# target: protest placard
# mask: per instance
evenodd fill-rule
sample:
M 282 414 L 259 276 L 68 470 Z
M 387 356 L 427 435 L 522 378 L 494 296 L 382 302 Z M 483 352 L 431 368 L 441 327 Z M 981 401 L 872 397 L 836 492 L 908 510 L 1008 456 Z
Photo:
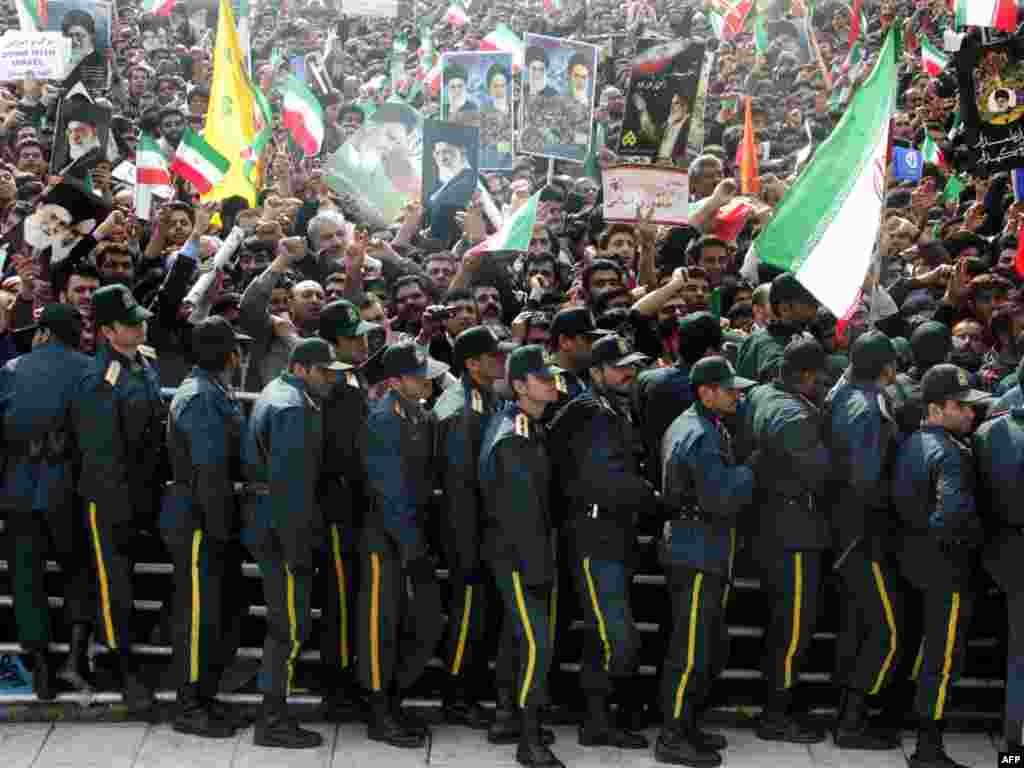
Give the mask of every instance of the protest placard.
M 399 14 L 399 0 L 342 0 L 342 10 L 345 15 L 396 18 Z
M 0 39 L 0 80 L 6 81 L 19 80 L 29 76 L 39 80 L 62 79 L 66 76 L 71 56 L 71 40 L 56 32 L 37 32 L 27 33 L 8 30 Z
M 513 165 L 514 114 L 513 54 L 504 52 L 460 52 L 443 55 L 442 60 L 442 118 L 450 122 L 480 127 L 480 170 L 512 169 Z
M 660 225 L 678 226 L 688 223 L 689 205 L 688 175 L 684 169 L 651 165 L 628 164 L 603 170 L 604 198 L 604 216 L 607 221 L 637 221 L 638 205 L 645 210 L 653 204 L 656 208 L 651 222 Z

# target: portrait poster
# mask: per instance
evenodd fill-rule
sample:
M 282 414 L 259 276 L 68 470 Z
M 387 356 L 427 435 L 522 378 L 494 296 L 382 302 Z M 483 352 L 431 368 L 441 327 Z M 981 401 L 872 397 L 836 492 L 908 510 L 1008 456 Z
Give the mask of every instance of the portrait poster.
M 969 155 L 969 169 L 982 177 L 1024 166 L 1024 69 L 1024 65 L 1015 52 L 1014 43 L 1006 42 L 972 51 L 977 62 L 972 66 L 966 51 L 962 50 L 955 57 L 957 73 L 961 94 L 973 94 L 974 98 L 960 100 L 967 103 L 961 107 L 964 124 L 965 140 Z
M 374 229 L 386 228 L 396 221 L 404 206 L 421 195 L 422 123 L 419 113 L 408 105 L 391 102 L 380 106 L 360 129 L 324 162 L 323 170 L 327 184 Z
M 114 3 L 103 0 L 49 0 L 45 31 L 55 31 L 69 38 L 71 43 L 71 57 L 67 69 L 69 73 L 64 83 L 64 88 L 70 88 L 75 82 L 82 81 L 90 91 L 96 92 L 108 86 L 109 74 L 107 64 L 107 51 L 111 46 L 114 17 Z
M 525 36 L 524 83 L 518 152 L 538 156 L 580 162 L 585 160 L 589 152 L 594 105 L 595 76 L 598 58 L 598 47 L 585 43 L 529 33 Z
M 423 185 L 421 200 L 430 225 L 431 237 L 445 242 L 449 241 L 456 213 L 465 209 L 477 188 L 479 174 L 480 130 L 475 126 L 426 119 L 423 131 L 422 173 Z
M 684 164 L 699 85 L 705 65 L 705 46 L 701 41 L 681 40 L 663 42 L 652 39 L 643 39 L 638 44 L 638 52 L 634 58 L 618 152 L 623 157 Z
M 110 159 L 107 152 L 110 141 L 111 109 L 93 102 L 80 91 L 61 99 L 58 109 L 50 167 L 50 174 L 85 181 L 89 172 L 98 162 Z
M 638 207 L 645 210 L 653 204 L 655 209 L 651 223 L 670 226 L 680 226 L 688 223 L 689 209 L 688 175 L 685 169 L 643 164 L 626 164 L 604 169 L 602 176 L 604 191 L 604 217 L 607 222 L 638 222 Z
M 513 54 L 508 52 L 460 52 L 444 54 L 441 59 L 442 74 L 441 113 L 442 120 L 463 125 L 475 126 L 479 129 L 480 151 L 479 170 L 511 170 L 514 162 L 514 119 Z

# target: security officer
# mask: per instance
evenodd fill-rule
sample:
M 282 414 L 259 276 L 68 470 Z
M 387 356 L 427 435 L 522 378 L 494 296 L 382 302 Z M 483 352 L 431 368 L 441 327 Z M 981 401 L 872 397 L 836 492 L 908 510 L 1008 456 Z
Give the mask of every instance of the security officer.
M 826 399 L 826 441 L 832 457 L 828 499 L 836 558 L 832 569 L 838 574 L 843 604 L 837 648 L 836 680 L 841 687 L 841 707 L 834 738 L 838 747 L 854 749 L 892 749 L 902 744 L 899 731 L 868 723 L 868 696 L 878 696 L 890 680 L 900 652 L 898 640 L 902 608 L 899 580 L 890 561 L 894 523 L 889 496 L 889 470 L 899 435 L 884 390 L 895 381 L 897 353 L 889 337 L 878 331 L 867 331 L 851 346 L 849 380 L 837 384 Z
M 662 443 L 663 503 L 672 517 L 665 522 L 659 556 L 665 568 L 673 615 L 673 630 L 665 661 L 661 692 L 664 721 L 655 750 L 657 761 L 697 767 L 721 765 L 721 738 L 701 733 L 697 727 L 697 713 L 710 688 L 712 646 L 719 641 L 723 616 L 723 594 L 730 567 L 730 540 L 739 510 L 752 501 L 757 452 L 743 465 L 735 465 L 730 436 L 722 418 L 736 412 L 740 390 L 753 386 L 755 382 L 736 376 L 725 357 L 713 356 L 698 361 L 690 371 L 690 382 L 698 400 L 669 426 Z
M 174 394 L 167 421 L 167 443 L 174 480 L 164 496 L 160 524 L 175 567 L 174 632 L 178 712 L 172 727 L 179 732 L 214 738 L 229 738 L 241 723 L 219 707 L 215 699 L 224 669 L 232 660 L 235 648 L 223 641 L 228 626 L 238 626 L 241 603 L 225 596 L 239 594 L 242 558 L 238 543 L 240 521 L 234 483 L 241 481 L 241 445 L 243 422 L 242 411 L 231 390 L 231 381 L 242 366 L 242 345 L 252 340 L 235 332 L 223 317 L 212 317 L 193 327 L 191 347 L 195 365 Z
M 913 365 L 904 373 L 897 374 L 895 382 L 887 388 L 887 394 L 892 405 L 892 414 L 901 432 L 908 435 L 917 430 L 925 416 L 925 408 L 921 398 L 920 383 L 925 372 L 933 366 L 948 360 L 952 347 L 952 339 L 948 325 L 935 321 L 927 321 L 915 328 L 909 340 L 913 358 Z
M 550 425 L 548 442 L 555 474 L 556 503 L 563 503 L 568 510 L 566 526 L 572 568 L 584 619 L 584 640 L 581 684 L 587 700 L 587 716 L 579 731 L 579 743 L 584 746 L 611 746 L 629 749 L 644 749 L 649 745 L 644 735 L 616 728 L 609 721 L 608 698 L 614 689 L 613 680 L 628 681 L 634 671 L 639 642 L 631 608 L 632 564 L 636 539 L 635 524 L 638 515 L 656 509 L 657 501 L 651 485 L 640 476 L 633 448 L 629 395 L 636 377 L 636 367 L 650 358 L 632 351 L 624 337 L 612 333 L 593 343 L 590 368 L 591 392 L 583 392 L 562 409 Z
M 336 358 L 344 369 L 337 374 L 323 403 L 324 449 L 320 488 L 321 505 L 328 530 L 319 575 L 325 588 L 323 623 L 321 633 L 321 656 L 325 695 L 324 714 L 328 721 L 341 722 L 357 718 L 360 711 L 353 674 L 355 628 L 350 620 L 355 607 L 358 540 L 363 511 L 366 507 L 366 485 L 360 455 L 359 437 L 368 412 L 367 390 L 357 368 L 367 360 L 367 335 L 375 326 L 362 320 L 357 308 L 347 300 L 337 300 L 325 306 L 320 313 L 319 335 L 332 346 Z
M 974 600 L 970 587 L 976 548 L 982 541 L 982 528 L 975 502 L 975 462 L 970 446 L 964 441 L 974 428 L 975 407 L 990 398 L 989 394 L 970 388 L 967 372 L 952 364 L 939 364 L 930 369 L 921 380 L 922 397 L 928 412 L 924 422 L 900 447 L 892 478 L 893 501 L 904 520 L 900 567 L 910 583 L 923 594 L 924 640 L 915 709 L 919 722 L 917 749 L 908 762 L 911 768 L 962 768 L 944 752 L 942 730 L 947 697 L 961 670 Z
M 163 410 L 158 377 L 142 347 L 151 313 L 139 305 L 126 285 L 114 284 L 99 289 L 93 296 L 94 323 L 100 338 L 96 354 L 81 383 L 72 409 L 82 464 L 78 487 L 84 503 L 98 584 L 100 639 L 118 656 L 115 665 L 129 707 L 147 707 L 151 702 L 151 692 L 140 676 L 137 661 L 131 656 L 135 541 L 138 530 L 155 523 L 154 504 Z
M 328 393 L 336 372 L 340 368 L 328 343 L 316 337 L 300 341 L 291 352 L 288 369 L 264 387 L 253 407 L 242 446 L 243 467 L 246 479 L 243 542 L 259 563 L 267 609 L 267 631 L 264 646 L 260 684 L 264 696 L 262 717 L 255 727 L 254 743 L 259 746 L 313 749 L 323 743 L 320 734 L 300 728 L 296 720 L 288 715 L 286 700 L 291 688 L 295 664 L 308 631 L 315 547 L 324 529 L 316 492 L 322 466 L 323 432 L 321 401 Z
M 547 607 L 555 576 L 553 524 L 550 501 L 550 464 L 540 420 L 547 406 L 558 398 L 553 369 L 546 364 L 541 346 L 527 345 L 512 352 L 508 359 L 506 380 L 516 399 L 493 417 L 483 439 L 479 468 L 485 518 L 480 555 L 489 562 L 505 606 L 496 664 L 497 709 L 495 722 L 508 724 L 503 733 L 514 734 L 512 707 L 518 710 L 520 725 L 516 759 L 524 766 L 561 768 L 564 764 L 548 749 L 555 735 L 539 726 L 539 710 L 545 703 L 551 658 L 550 623 Z
M 773 383 L 753 388 L 748 394 L 746 404 L 754 442 L 761 453 L 758 465 L 758 514 L 753 526 L 753 554 L 761 569 L 763 585 L 771 597 L 772 615 L 767 634 L 764 673 L 770 696 L 756 730 L 760 739 L 812 744 L 824 740 L 825 732 L 800 722 L 790 714 L 791 692 L 799 677 L 818 617 L 822 554 L 831 542 L 827 518 L 817 496 L 823 491 L 830 464 L 830 456 L 822 441 L 822 417 L 818 406 L 826 353 L 815 339 L 799 337 L 785 347 L 780 374 Z
M 1024 513 L 1019 500 L 1020 489 L 1024 487 L 1024 406 L 1017 405 L 1005 410 L 992 412 L 975 433 L 973 444 L 980 483 L 978 505 L 990 530 L 990 538 L 983 559 L 985 567 L 1006 595 L 1009 628 L 1004 730 L 1008 751 L 1024 752 L 1024 624 L 1024 576 L 1019 565 L 1024 559 Z M 1019 383 L 1014 389 L 1021 391 Z
M 678 324 L 678 355 L 675 366 L 645 370 L 639 375 L 636 388 L 637 413 L 640 420 L 648 461 L 647 476 L 656 487 L 660 487 L 660 449 L 662 437 L 671 423 L 693 403 L 694 396 L 689 380 L 689 371 L 704 356 L 719 354 L 722 343 L 721 325 L 710 312 L 695 312 L 684 317 Z
M 454 340 L 453 361 L 463 372 L 459 386 L 449 387 L 434 406 L 438 468 L 444 493 L 444 505 L 441 517 L 441 542 L 448 567 L 452 598 L 448 614 L 450 618 L 443 659 L 449 675 L 443 708 L 447 721 L 485 730 L 493 719 L 478 703 L 479 685 L 487 676 L 488 649 L 484 646 L 489 604 L 489 581 L 480 558 L 480 530 L 483 518 L 478 471 L 478 462 L 483 435 L 498 401 L 493 384 L 505 375 L 501 363 L 499 341 L 488 326 L 475 326 L 464 331 Z
M 92 360 L 77 351 L 82 324 L 78 311 L 67 304 L 46 305 L 33 329 L 32 351 L 7 363 L 0 371 L 0 399 L 3 415 L 3 434 L 6 457 L 4 488 L 12 507 L 9 517 L 12 546 L 12 574 L 18 642 L 33 658 L 33 689 L 40 700 L 52 700 L 56 695 L 47 647 L 52 637 L 45 579 L 45 561 L 51 553 L 59 563 L 64 579 L 64 616 L 71 629 L 71 654 L 57 677 L 81 690 L 88 690 L 86 653 L 95 611 L 94 578 L 90 572 L 90 550 L 83 522 L 75 502 L 75 467 L 69 405 Z
M 769 297 L 772 309 L 773 318 L 766 328 L 756 331 L 744 340 L 737 353 L 737 372 L 742 376 L 762 382 L 770 382 L 777 376 L 784 349 L 794 335 L 802 335 L 817 315 L 818 303 L 812 294 L 801 284 L 793 274 L 787 272 L 779 275 L 772 281 Z
M 365 644 L 361 646 L 358 661 L 359 681 L 370 694 L 369 738 L 399 747 L 416 748 L 425 743 L 427 729 L 401 713 L 401 692 L 419 678 L 440 634 L 440 601 L 434 562 L 429 553 L 425 532 L 427 506 L 433 491 L 433 424 L 430 414 L 420 404 L 432 394 L 434 380 L 448 371 L 448 366 L 428 357 L 414 342 L 403 342 L 386 347 L 381 364 L 388 387 L 386 395 L 372 404 L 361 437 L 363 468 L 367 478 L 371 507 L 364 521 L 362 546 L 365 554 L 358 604 L 359 630 Z
M 560 397 L 559 402 L 567 402 L 589 386 L 587 371 L 593 342 L 607 333 L 596 328 L 593 316 L 588 308 L 571 308 L 562 310 L 555 315 L 550 328 L 551 361 L 557 369 L 555 381 Z

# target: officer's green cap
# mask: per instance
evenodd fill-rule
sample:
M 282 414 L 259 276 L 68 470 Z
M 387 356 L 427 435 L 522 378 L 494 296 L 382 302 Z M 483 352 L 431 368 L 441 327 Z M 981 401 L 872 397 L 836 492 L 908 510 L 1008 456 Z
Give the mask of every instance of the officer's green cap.
M 594 342 L 592 346 L 590 366 L 598 366 L 605 365 L 618 368 L 646 363 L 650 359 L 647 355 L 633 351 L 629 343 L 623 336 L 616 334 L 609 334 Z
M 825 370 L 826 356 L 823 348 L 819 342 L 813 338 L 804 336 L 793 339 L 785 348 L 783 355 L 783 369 L 793 372 L 806 371 L 812 370 L 816 371 Z
M 290 365 L 300 364 L 306 367 L 321 366 L 333 370 L 341 370 L 345 368 L 344 364 L 336 360 L 332 347 L 325 340 L 313 337 L 301 340 L 293 349 L 289 361 Z
M 951 349 L 952 343 L 950 329 L 943 323 L 936 321 L 926 321 L 918 326 L 911 335 L 910 342 L 915 364 L 921 367 L 928 367 L 946 361 Z
M 701 385 L 718 385 L 725 389 L 745 389 L 756 385 L 756 382 L 736 375 L 732 366 L 725 357 L 717 356 L 712 356 L 701 359 L 691 368 L 689 378 L 691 386 L 695 389 Z
M 553 378 L 555 373 L 545 360 L 543 347 L 539 345 L 527 345 L 518 348 L 509 355 L 507 365 L 508 370 L 507 377 L 508 382 L 525 379 L 530 374 L 544 378 Z
M 47 305 L 43 308 L 36 322 L 30 325 L 15 329 L 12 333 L 19 334 L 29 334 L 41 329 L 50 331 L 59 340 L 67 346 L 77 347 L 80 342 L 81 326 L 81 316 L 78 309 L 70 305 L 57 303 Z
M 718 349 L 722 342 L 722 336 L 721 323 L 710 312 L 702 311 L 688 314 L 679 321 L 679 343 L 680 349 L 696 345 L 700 352 L 709 348 Z
M 128 287 L 122 284 L 112 284 L 101 288 L 94 293 L 92 303 L 95 324 L 96 328 L 115 323 L 120 323 L 124 325 L 137 325 L 152 318 L 153 314 L 138 304 L 134 296 Z
M 922 400 L 926 403 L 941 402 L 947 400 L 953 400 L 961 403 L 970 404 L 980 403 L 992 397 L 989 393 L 971 388 L 967 372 L 954 364 L 944 363 L 933 366 L 922 376 L 921 387 Z
M 453 360 L 460 365 L 467 361 L 488 354 L 512 351 L 517 345 L 499 340 L 498 336 L 490 326 L 481 325 L 469 328 L 458 335 L 455 340 L 453 347 Z
M 793 303 L 818 305 L 817 300 L 798 280 L 792 273 L 784 272 L 773 279 L 769 295 L 770 304 L 782 304 Z
M 386 378 L 392 378 L 406 375 L 419 377 L 431 380 L 438 378 L 449 370 L 449 366 L 430 357 L 412 341 L 406 341 L 387 346 L 382 358 L 381 364 Z
M 192 343 L 195 348 L 205 348 L 219 351 L 226 355 L 241 344 L 253 342 L 250 336 L 237 332 L 226 319 L 220 316 L 213 316 L 202 321 L 194 326 L 192 333 Z
M 875 330 L 862 333 L 852 345 L 850 351 L 851 363 L 856 370 L 875 370 L 896 362 L 897 358 L 896 350 L 890 338 L 885 333 Z
M 326 305 L 321 311 L 319 322 L 319 332 L 321 337 L 329 341 L 342 337 L 350 338 L 364 336 L 373 328 L 373 324 L 363 321 L 358 310 L 351 302 L 344 300 L 337 300 Z

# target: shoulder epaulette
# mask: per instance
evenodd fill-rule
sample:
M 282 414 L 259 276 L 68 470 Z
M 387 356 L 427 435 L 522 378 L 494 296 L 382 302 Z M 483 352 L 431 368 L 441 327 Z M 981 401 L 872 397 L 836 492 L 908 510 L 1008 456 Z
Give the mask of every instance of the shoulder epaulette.
M 393 404 L 393 410 L 396 415 L 404 420 L 406 417 L 404 410 L 398 400 L 396 399 Z
M 529 419 L 526 414 L 520 413 L 516 415 L 514 422 L 515 433 L 520 437 L 529 438 L 530 434 Z
M 361 388 L 359 380 L 357 376 L 354 371 L 348 370 L 345 373 L 345 380 L 347 385 L 356 388 Z
M 885 397 L 882 393 L 878 393 L 877 398 L 877 402 L 880 410 L 884 418 L 890 421 L 894 421 L 894 420 L 889 411 L 887 401 Z
M 474 412 L 482 414 L 484 411 L 483 399 L 480 393 L 476 388 L 471 391 L 471 407 Z
M 157 359 L 158 357 L 157 353 L 154 347 L 147 345 L 139 345 L 138 350 L 139 354 L 144 357 L 150 359 Z
M 109 364 L 104 375 L 104 379 L 111 387 L 116 386 L 120 376 L 122 367 L 120 362 L 116 360 L 112 360 Z
M 306 392 L 303 392 L 307 403 L 314 411 L 318 412 L 320 411 L 320 407 L 314 399 Z
M 554 379 L 557 391 L 563 394 L 568 394 L 568 389 L 563 373 L 554 373 Z

